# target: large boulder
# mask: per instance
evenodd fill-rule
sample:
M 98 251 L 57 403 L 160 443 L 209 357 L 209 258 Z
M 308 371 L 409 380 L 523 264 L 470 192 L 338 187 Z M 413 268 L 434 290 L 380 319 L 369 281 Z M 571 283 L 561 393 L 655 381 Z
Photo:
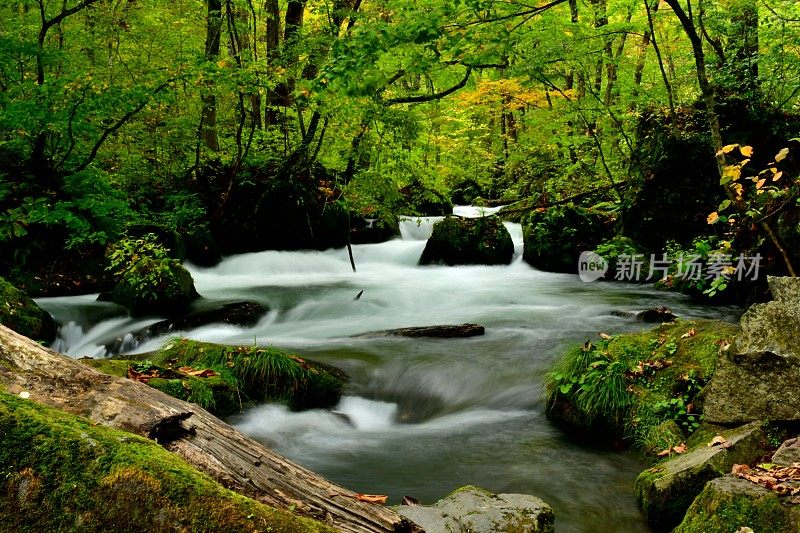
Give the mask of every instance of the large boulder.
M 517 532 L 522 533 L 544 533 L 554 531 L 554 515 L 550 506 L 537 497 L 520 494 L 495 494 L 475 486 L 467 486 L 459 489 L 431 506 L 415 506 L 403 505 L 396 508 L 397 512 L 419 525 L 428 533 L 450 533 L 463 531 L 473 533 Z
M 464 218 L 448 216 L 434 225 L 432 234 L 427 243 L 419 262 L 422 265 L 438 264 L 455 265 L 478 264 L 494 265 L 511 263 L 514 251 L 514 246 L 510 234 L 498 217 L 492 216 L 477 218 Z
M 50 314 L 36 304 L 27 294 L 13 286 L 0 276 L 0 323 L 33 340 L 49 342 L 55 339 L 56 333 L 56 325 Z
M 164 270 L 155 286 L 144 286 L 131 276 L 124 276 L 119 279 L 111 294 L 110 300 L 126 308 L 132 316 L 155 315 L 166 315 L 173 316 L 185 313 L 190 303 L 198 297 L 191 274 L 181 265 L 176 261 L 166 260 L 164 264 Z
M 800 506 L 785 501 L 774 492 L 750 481 L 730 475 L 726 475 L 710 481 L 689 508 L 683 520 L 673 533 L 724 533 L 739 532 L 776 533 L 795 532 L 800 530 Z
M 535 211 L 523 220 L 524 249 L 523 258 L 529 265 L 542 270 L 566 273 L 578 273 L 578 260 L 581 252 L 594 250 L 608 233 L 613 220 L 606 214 L 568 204 Z
M 800 378 L 800 279 L 770 277 L 768 281 L 774 300 L 768 303 L 752 305 L 741 318 L 741 332 L 727 349 L 723 350 L 718 362 L 717 369 L 704 394 L 705 416 L 709 422 L 723 424 L 735 424 L 758 420 L 785 421 L 800 421 L 800 389 L 797 385 Z
M 696 443 L 689 451 L 671 458 L 643 472 L 635 481 L 635 490 L 637 501 L 645 516 L 652 525 L 660 530 L 668 530 L 678 524 L 696 496 L 700 493 L 707 482 L 730 472 L 734 464 L 749 463 L 758 459 L 766 448 L 766 438 L 761 423 L 753 423 L 739 428 L 719 433 L 726 441 L 716 445 L 711 445 L 714 441 L 710 439 Z

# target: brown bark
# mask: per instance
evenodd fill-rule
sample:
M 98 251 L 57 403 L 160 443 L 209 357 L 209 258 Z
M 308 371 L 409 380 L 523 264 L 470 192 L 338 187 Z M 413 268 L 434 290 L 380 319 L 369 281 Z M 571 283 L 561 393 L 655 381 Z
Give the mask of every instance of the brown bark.
M 155 439 L 165 447 L 230 489 L 272 506 L 287 509 L 328 523 L 342 531 L 356 533 L 372 532 L 379 533 L 398 532 L 423 533 L 419 527 L 385 507 L 358 501 L 353 492 L 338 486 L 282 457 L 243 435 L 198 406 L 178 400 L 139 382 L 103 374 L 68 357 L 55 353 L 0 325 L 0 385 L 11 394 L 28 393 L 32 401 L 88 418 L 96 423 Z

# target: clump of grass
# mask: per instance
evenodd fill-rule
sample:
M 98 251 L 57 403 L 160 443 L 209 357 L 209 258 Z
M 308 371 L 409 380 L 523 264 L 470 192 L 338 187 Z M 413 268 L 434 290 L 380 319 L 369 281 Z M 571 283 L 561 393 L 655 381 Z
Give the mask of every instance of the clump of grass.
M 679 443 L 700 426 L 702 411 L 699 393 L 713 374 L 720 346 L 737 332 L 736 326 L 716 321 L 696 320 L 663 325 L 647 332 L 625 334 L 569 350 L 557 367 L 546 376 L 548 415 L 578 433 L 595 435 L 598 430 L 609 433 L 612 438 L 626 440 L 645 453 L 657 452 Z
M 175 338 L 158 351 L 144 354 L 121 356 L 133 360 L 124 366 L 125 374 L 129 366 L 142 370 L 161 369 L 159 378 L 148 380 L 148 384 L 168 394 L 197 404 L 218 415 L 229 415 L 247 405 L 259 402 L 274 402 L 283 403 L 296 410 L 337 405 L 347 378 L 342 372 L 332 367 L 309 361 L 287 351 L 272 347 L 244 346 L 229 346 Z M 120 365 L 106 363 L 113 360 L 85 361 L 102 371 L 120 375 Z M 198 370 L 212 369 L 216 375 L 210 377 L 188 376 L 180 372 L 180 367 L 188 367 Z

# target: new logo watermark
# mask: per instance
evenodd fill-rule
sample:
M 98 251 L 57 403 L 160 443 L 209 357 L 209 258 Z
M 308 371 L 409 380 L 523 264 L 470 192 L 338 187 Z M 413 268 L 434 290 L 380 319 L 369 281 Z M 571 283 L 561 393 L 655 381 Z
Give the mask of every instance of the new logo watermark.
M 590 251 L 585 251 L 580 254 L 578 266 L 578 271 L 580 279 L 585 282 L 591 282 L 603 278 L 608 270 L 608 263 L 602 256 Z
M 757 280 L 759 276 L 760 264 L 762 258 L 760 254 L 749 257 L 743 255 L 735 256 L 728 254 L 711 254 L 705 260 L 698 255 L 669 258 L 665 255 L 659 257 L 652 253 L 649 258 L 643 255 L 619 255 L 614 260 L 615 270 L 613 278 L 618 281 L 657 281 L 669 277 L 695 281 L 703 279 L 714 280 L 722 278 L 726 280 Z M 578 262 L 578 275 L 583 282 L 590 282 L 604 278 L 609 269 L 609 262 L 594 252 L 585 251 L 580 254 Z

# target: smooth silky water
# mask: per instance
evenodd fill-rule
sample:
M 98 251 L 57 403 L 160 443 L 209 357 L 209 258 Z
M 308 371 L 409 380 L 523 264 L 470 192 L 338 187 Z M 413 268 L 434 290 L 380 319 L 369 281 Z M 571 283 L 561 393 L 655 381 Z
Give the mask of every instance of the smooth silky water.
M 577 276 L 539 272 L 520 261 L 521 231 L 518 225 L 506 224 L 514 238 L 518 256 L 510 266 L 416 267 L 434 219 L 406 219 L 401 223 L 403 238 L 383 243 L 353 247 L 358 273 L 352 273 L 346 250 L 295 252 L 270 251 L 233 256 L 212 269 L 190 268 L 199 293 L 209 300 L 255 300 L 271 309 L 253 328 L 213 325 L 182 333 L 187 337 L 220 343 L 272 345 L 293 349 L 307 357 L 341 367 L 353 380 L 337 409 L 293 413 L 277 405 L 260 405 L 230 420 L 238 429 L 299 463 L 357 492 L 388 494 L 394 504 L 407 494 L 430 504 L 459 486 L 472 483 L 496 491 L 536 494 L 555 508 L 557 532 L 648 531 L 636 506 L 631 485 L 643 466 L 631 453 L 573 443 L 544 418 L 543 376 L 569 345 L 597 338 L 597 332 L 622 332 L 646 327 L 611 314 L 611 310 L 669 305 L 678 316 L 736 319 L 738 309 L 694 306 L 684 297 L 640 286 L 614 283 L 582 283 Z M 122 338 L 127 351 L 144 352 L 158 347 L 164 337 L 137 346 L 129 334 L 158 319 L 129 319 L 118 306 L 94 301 L 96 295 L 38 300 L 63 326 L 54 347 L 72 356 L 106 356 L 105 345 Z M 358 334 L 386 328 L 475 322 L 486 326 L 485 336 L 463 339 L 358 338 Z M 483 214 L 472 208 L 458 208 L 463 217 Z

